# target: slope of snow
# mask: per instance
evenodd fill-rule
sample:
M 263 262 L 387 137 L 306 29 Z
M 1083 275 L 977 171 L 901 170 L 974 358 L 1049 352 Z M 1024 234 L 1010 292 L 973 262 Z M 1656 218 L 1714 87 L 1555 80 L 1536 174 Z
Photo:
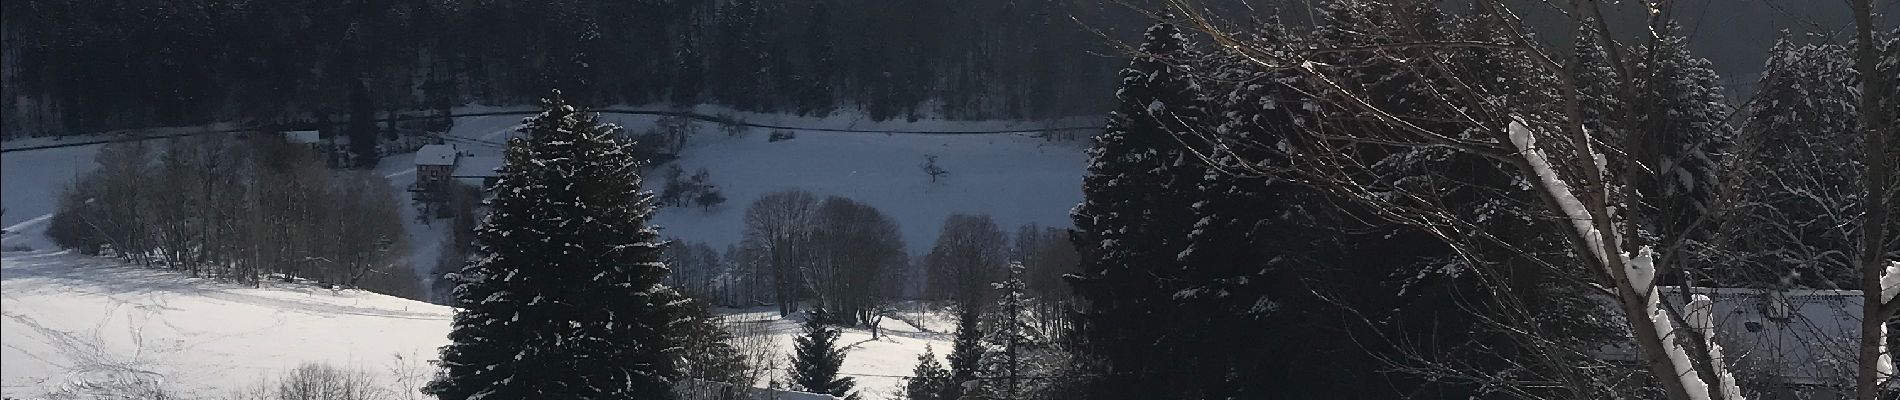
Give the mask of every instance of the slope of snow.
M 765 194 L 784 189 L 803 189 L 820 196 L 844 196 L 870 204 L 889 214 L 897 222 L 912 255 L 929 251 L 944 219 L 954 213 L 988 213 L 1006 233 L 1021 225 L 1068 226 L 1068 210 L 1080 201 L 1080 188 L 1086 160 L 1082 141 L 1049 141 L 1032 134 L 895 134 L 795 131 L 795 139 L 771 142 L 765 129 L 748 128 L 737 136 L 728 136 L 712 123 L 696 123 L 697 131 L 675 163 L 690 174 L 701 167 L 709 170 L 712 181 L 728 199 L 724 205 L 708 210 L 692 207 L 663 207 L 655 221 L 665 235 L 710 243 L 716 250 L 741 241 L 744 207 Z M 845 113 L 821 118 L 733 113 L 749 122 L 794 125 L 813 128 L 936 130 L 1029 129 L 1050 124 L 1006 121 L 872 121 Z M 501 143 L 513 135 L 524 115 L 461 117 L 448 134 L 460 149 L 477 157 L 500 157 Z M 400 189 L 413 182 L 413 164 L 404 156 L 385 158 L 379 169 Z M 637 133 L 652 130 L 658 116 L 603 114 L 601 119 Z M 922 168 L 927 156 L 937 156 L 937 164 L 949 173 L 934 183 Z M 433 259 L 433 250 L 422 256 L 423 247 L 433 248 L 439 236 L 413 237 L 419 258 Z M 656 169 L 646 178 L 649 188 L 662 184 Z M 701 113 L 722 114 L 717 108 L 703 107 Z M 478 108 L 470 110 L 504 111 L 511 110 Z M 412 229 L 412 234 L 424 234 L 426 230 Z
M 174 393 L 210 397 L 251 385 L 307 362 L 319 362 L 369 371 L 391 390 L 415 390 L 434 371 L 428 363 L 445 342 L 453 310 L 446 307 L 359 291 L 336 291 L 292 284 L 267 283 L 261 288 L 213 282 L 58 250 L 7 252 L 0 259 L 0 292 L 4 293 L 1 327 L 0 395 L 30 398 L 65 392 L 84 392 L 98 385 L 132 379 L 155 380 Z M 927 343 L 946 354 L 950 346 L 947 334 L 925 332 L 895 320 L 885 320 L 882 337 L 873 341 L 868 330 L 846 329 L 838 342 L 848 350 L 841 372 L 857 379 L 868 399 L 894 395 Z M 767 325 L 757 331 L 771 336 L 783 369 L 800 321 L 795 318 L 780 319 L 771 310 L 721 310 L 731 318 Z
M 906 323 L 886 318 L 880 325 L 880 337 L 873 339 L 871 333 L 864 329 L 843 329 L 837 343 L 846 350 L 845 360 L 840 367 L 841 376 L 856 379 L 855 389 L 866 399 L 894 398 L 900 394 L 905 381 L 903 377 L 909 375 L 927 346 L 933 347 L 941 363 L 952 347 L 950 331 L 929 327 L 933 332 L 922 331 Z M 777 350 L 781 371 L 771 377 L 784 381 L 794 340 L 801 331 L 802 318 L 795 316 L 780 319 L 775 310 L 761 308 L 720 310 L 727 318 L 744 323 L 761 323 L 767 325 L 757 330 L 771 336 Z
M 932 247 L 944 218 L 955 213 L 989 213 L 1006 233 L 1021 225 L 1068 226 L 1068 210 L 1079 202 L 1085 156 L 1080 146 L 1072 142 L 1050 142 L 1027 134 L 941 135 L 798 132 L 794 140 L 767 142 L 765 132 L 756 130 L 733 138 L 717 133 L 696 136 L 676 162 L 688 173 L 704 167 L 729 201 L 709 211 L 693 207 L 663 208 L 656 220 L 665 235 L 707 242 L 717 249 L 741 241 L 745 206 L 769 192 L 799 188 L 820 196 L 844 196 L 872 205 L 890 215 L 896 221 L 911 254 L 922 254 Z M 937 165 L 949 172 L 935 183 L 922 169 L 927 156 L 937 156 Z M 657 177 L 652 177 L 648 187 L 661 185 Z
M 434 357 L 436 348 L 446 342 L 450 308 L 359 291 L 336 291 L 292 284 L 267 284 L 260 288 L 207 281 L 58 250 L 7 252 L 0 260 L 0 293 L 4 293 L 4 319 L 0 319 L 1 358 L 0 389 L 6 396 L 33 397 L 128 379 L 153 379 L 178 394 L 215 395 L 274 376 L 306 362 L 319 362 L 376 372 L 393 386 L 398 367 L 407 366 L 405 373 L 426 377 L 431 368 L 420 360 Z M 408 357 L 405 365 L 396 357 Z
M 5 209 L 4 215 L 0 215 L 0 227 L 6 227 L 9 231 L 21 229 L 44 222 L 56 209 L 60 192 L 77 177 L 95 168 L 94 157 L 101 145 L 89 145 L 73 147 L 5 153 L 0 159 L 0 185 L 4 185 L 4 190 L 0 190 L 0 206 Z

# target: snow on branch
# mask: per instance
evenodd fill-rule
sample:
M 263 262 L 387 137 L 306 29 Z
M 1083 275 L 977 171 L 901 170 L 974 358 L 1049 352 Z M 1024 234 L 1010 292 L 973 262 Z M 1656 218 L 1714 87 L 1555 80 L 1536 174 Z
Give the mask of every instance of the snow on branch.
M 1518 150 L 1517 154 L 1540 182 L 1540 186 L 1558 209 L 1569 221 L 1576 234 L 1584 241 L 1598 265 L 1608 270 L 1613 265 L 1611 257 L 1617 257 L 1625 269 L 1622 277 L 1627 281 L 1618 283 L 1632 289 L 1643 304 L 1644 315 L 1631 315 L 1632 324 L 1649 323 L 1660 336 L 1660 349 L 1690 400 L 1715 400 L 1710 386 L 1695 367 L 1691 352 L 1674 336 L 1682 332 L 1667 313 L 1655 288 L 1655 268 L 1652 251 L 1646 246 L 1632 255 L 1617 250 L 1597 227 L 1595 219 L 1568 183 L 1556 171 L 1544 150 L 1538 147 L 1535 135 L 1520 119 L 1514 119 L 1507 127 L 1508 138 Z M 1719 382 L 1723 400 L 1743 400 L 1742 394 L 1734 385 L 1735 380 L 1721 364 L 1720 347 L 1711 347 L 1708 359 Z M 1591 160 L 1600 171 L 1605 166 L 1602 157 L 1596 154 L 1588 154 L 1580 159 Z
M 1594 219 L 1566 182 L 1556 173 L 1544 151 L 1537 146 L 1535 136 L 1523 123 L 1522 119 L 1514 119 L 1508 126 L 1509 137 L 1519 154 L 1541 181 L 1544 189 L 1570 223 L 1580 237 L 1584 238 L 1600 265 L 1606 266 L 1611 265 L 1608 261 L 1610 254 L 1606 250 L 1601 232 L 1596 229 Z
M 1891 303 L 1895 302 L 1895 296 L 1900 294 L 1900 261 L 1894 261 L 1889 263 L 1880 281 L 1881 297 L 1885 303 Z

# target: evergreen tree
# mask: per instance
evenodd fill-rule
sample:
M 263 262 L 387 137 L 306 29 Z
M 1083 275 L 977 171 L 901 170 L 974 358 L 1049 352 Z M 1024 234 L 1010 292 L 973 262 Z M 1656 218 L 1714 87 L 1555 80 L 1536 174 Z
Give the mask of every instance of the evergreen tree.
M 828 326 L 830 317 L 823 308 L 817 308 L 810 311 L 807 319 L 803 325 L 802 336 L 795 339 L 794 353 L 791 362 L 791 382 L 806 392 L 825 394 L 852 399 L 858 398 L 855 393 L 851 393 L 856 381 L 849 377 L 838 377 L 839 369 L 845 358 L 845 351 L 835 346 L 840 333 L 836 328 Z
M 1185 36 L 1177 27 L 1164 22 L 1147 29 L 1145 41 L 1127 69 L 1123 70 L 1117 97 L 1119 105 L 1088 152 L 1090 161 L 1084 180 L 1084 201 L 1071 212 L 1077 228 L 1074 238 L 1084 259 L 1078 274 L 1069 278 L 1082 307 L 1078 322 L 1081 339 L 1103 362 L 1104 374 L 1117 374 L 1115 378 L 1103 379 L 1091 388 L 1106 398 L 1162 398 L 1171 396 L 1170 386 L 1152 384 L 1153 375 L 1167 369 L 1177 344 L 1168 321 L 1174 316 L 1166 303 L 1173 292 L 1168 283 L 1180 270 L 1176 257 L 1185 247 L 1184 239 L 1192 224 L 1189 206 L 1194 202 L 1192 190 L 1202 177 L 1200 160 L 1185 149 L 1177 135 L 1189 136 L 1206 127 L 1207 111 L 1201 89 L 1184 60 L 1196 59 Z
M 1593 132 L 1604 133 L 1613 131 L 1611 124 L 1625 106 L 1617 86 L 1623 83 L 1620 72 L 1610 63 L 1608 51 L 1599 41 L 1598 36 L 1590 29 L 1580 29 L 1573 43 L 1578 69 L 1573 74 L 1578 90 L 1580 110 L 1589 129 Z M 1594 26 L 1592 21 L 1587 20 L 1578 24 L 1585 27 Z
M 1774 45 L 1754 98 L 1746 109 L 1735 156 L 1743 158 L 1728 178 L 1735 182 L 1738 208 L 1725 218 L 1723 231 L 1737 231 L 1736 242 L 1720 247 L 1734 249 L 1720 255 L 1723 267 L 1714 271 L 1715 280 L 1726 286 L 1773 288 L 1856 289 L 1859 271 L 1853 261 L 1836 253 L 1840 243 L 1856 243 L 1859 188 L 1858 159 L 1860 143 L 1856 78 L 1848 49 L 1837 45 L 1796 45 L 1784 39 Z
M 674 397 L 670 381 L 679 376 L 678 331 L 685 299 L 659 283 L 668 271 L 661 259 L 662 243 L 647 222 L 653 210 L 651 194 L 639 190 L 641 179 L 627 143 L 614 134 L 615 127 L 600 122 L 597 114 L 577 111 L 556 92 L 543 102 L 543 113 L 526 120 L 521 130 L 527 137 L 510 140 L 488 215 L 475 234 L 481 256 L 454 275 L 454 297 L 460 307 L 454 318 L 449 344 L 441 349 L 441 372 L 423 391 L 442 399 L 459 400 L 476 398 L 663 399 Z
M 952 352 L 948 355 L 949 369 L 949 381 L 942 386 L 943 391 L 939 399 L 951 400 L 963 398 L 965 384 L 976 381 L 983 356 L 982 340 L 983 334 L 980 326 L 981 310 L 976 306 L 961 306 L 958 311 L 957 330 L 954 335 Z
M 942 397 L 946 392 L 948 385 L 952 384 L 950 374 L 938 360 L 936 355 L 931 347 L 927 344 L 926 352 L 918 357 L 918 364 L 913 370 L 910 378 L 907 378 L 904 395 L 904 400 L 955 400 Z
M 1615 174 L 1621 176 L 1640 208 L 1631 213 L 1637 226 L 1664 249 L 1679 241 L 1701 242 L 1709 238 L 1714 224 L 1697 224 L 1709 210 L 1718 187 L 1716 155 L 1727 150 L 1733 134 L 1725 121 L 1730 113 L 1720 81 L 1705 59 L 1693 56 L 1688 50 L 1686 38 L 1672 32 L 1672 27 L 1654 45 L 1637 54 L 1643 61 L 1634 66 L 1635 102 L 1633 127 L 1622 131 L 1621 152 L 1627 159 Z
M 1218 61 L 1215 80 L 1233 83 L 1229 90 L 1213 101 L 1220 106 L 1220 121 L 1206 136 L 1210 165 L 1193 191 L 1199 200 L 1190 206 L 1196 221 L 1178 258 L 1183 267 L 1179 288 L 1172 297 L 1183 319 L 1200 328 L 1179 334 L 1193 337 L 1182 341 L 1189 347 L 1176 354 L 1176 374 L 1193 380 L 1181 387 L 1183 398 L 1243 398 L 1264 396 L 1286 387 L 1263 370 L 1276 353 L 1298 352 L 1293 343 L 1274 342 L 1240 346 L 1253 338 L 1281 336 L 1272 330 L 1287 323 L 1271 317 L 1284 299 L 1285 283 L 1295 280 L 1285 263 L 1296 250 L 1285 238 L 1303 236 L 1300 230 L 1283 219 L 1297 207 L 1293 185 L 1270 171 L 1290 165 L 1288 138 L 1311 116 L 1302 111 L 1309 99 L 1304 99 L 1295 74 L 1265 71 L 1247 60 L 1230 58 Z M 1290 46 L 1291 37 L 1272 25 L 1254 41 Z M 1231 379 L 1235 376 L 1263 377 L 1258 379 Z
M 682 306 L 685 312 L 677 337 L 682 338 L 682 376 L 686 378 L 748 386 L 754 383 L 747 380 L 745 358 L 731 343 L 732 334 L 718 323 L 720 317 L 712 313 L 711 308 L 701 301 L 695 299 Z
M 379 160 L 379 136 L 374 125 L 374 106 L 371 101 L 369 90 L 360 79 L 347 79 L 349 87 L 349 122 L 347 128 L 347 136 L 350 142 L 350 152 L 352 156 L 350 166 L 363 169 L 374 168 Z
M 1023 276 L 1025 268 L 1022 263 L 1011 263 L 1007 279 L 996 284 L 997 298 L 993 311 L 987 314 L 989 326 L 981 340 L 985 352 L 981 360 L 981 370 L 988 379 L 984 381 L 983 389 L 987 399 L 1023 399 L 1030 392 L 1034 376 L 1044 373 L 1041 357 L 1047 338 L 1033 322 L 1031 299 L 1028 297 Z

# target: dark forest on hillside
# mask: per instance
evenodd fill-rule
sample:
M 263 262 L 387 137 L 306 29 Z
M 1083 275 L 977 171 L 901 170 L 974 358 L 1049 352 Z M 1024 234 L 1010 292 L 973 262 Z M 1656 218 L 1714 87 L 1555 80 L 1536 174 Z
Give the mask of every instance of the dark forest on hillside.
M 156 1 L 20 1 L 5 3 L 6 130 L 11 137 L 238 120 L 259 123 L 345 119 L 348 114 L 437 109 L 463 104 L 528 105 L 552 86 L 587 104 L 719 104 L 747 111 L 811 114 L 858 108 L 876 120 L 929 115 L 953 118 L 1033 118 L 1104 113 L 1117 64 L 1111 44 L 1094 30 L 1140 22 L 1125 7 L 1063 0 L 1019 1 L 927 1 L 825 0 L 468 2 L 404 0 L 246 2 L 222 0 Z M 1123 23 L 1108 21 L 1103 10 L 1120 10 Z

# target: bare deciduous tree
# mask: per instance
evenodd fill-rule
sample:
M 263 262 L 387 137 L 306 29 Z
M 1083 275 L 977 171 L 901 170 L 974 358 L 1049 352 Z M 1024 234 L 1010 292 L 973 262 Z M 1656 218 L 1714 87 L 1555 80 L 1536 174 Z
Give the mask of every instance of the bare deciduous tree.
M 763 264 L 769 272 L 772 281 L 774 300 L 778 302 L 781 315 L 790 315 L 798 310 L 796 302 L 800 299 L 801 293 L 799 272 L 810 263 L 810 240 L 817 201 L 810 193 L 798 190 L 786 190 L 766 194 L 747 208 L 745 216 L 745 244 L 759 251 Z
M 928 275 L 928 294 L 931 299 L 951 301 L 961 307 L 981 307 L 990 291 L 990 285 L 1002 277 L 1010 250 L 1006 236 L 988 215 L 954 214 L 946 218 L 936 243 L 923 262 Z
M 904 243 L 895 222 L 872 206 L 842 197 L 828 197 L 817 207 L 811 244 L 814 258 L 806 280 L 820 306 L 831 313 L 836 322 L 846 324 L 868 324 L 876 337 L 878 320 L 884 314 L 887 302 L 896 295 L 896 273 L 906 268 L 908 262 Z

